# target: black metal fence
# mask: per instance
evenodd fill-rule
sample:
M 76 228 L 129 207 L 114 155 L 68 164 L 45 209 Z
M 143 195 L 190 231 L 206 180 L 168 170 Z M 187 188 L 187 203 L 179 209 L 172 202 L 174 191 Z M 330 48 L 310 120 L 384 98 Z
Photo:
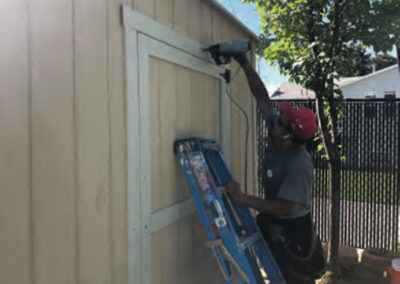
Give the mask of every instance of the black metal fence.
M 353 247 L 362 248 L 372 248 L 397 253 L 400 249 L 400 225 L 399 221 L 400 189 L 400 99 L 387 100 L 383 99 L 370 99 L 366 100 L 344 100 L 344 117 L 340 125 L 341 138 L 345 159 L 341 165 L 341 226 L 340 239 L 342 244 Z M 311 141 L 309 147 L 314 159 L 315 167 L 315 175 L 313 193 L 313 218 L 322 241 L 328 241 L 330 232 L 330 194 L 330 170 L 327 163 L 316 150 L 316 146 Z M 260 195 L 264 194 L 264 155 L 267 144 L 267 130 L 264 118 L 258 111 L 257 120 L 258 165 L 258 183 Z M 314 109 L 314 101 L 295 101 L 296 104 L 306 105 Z

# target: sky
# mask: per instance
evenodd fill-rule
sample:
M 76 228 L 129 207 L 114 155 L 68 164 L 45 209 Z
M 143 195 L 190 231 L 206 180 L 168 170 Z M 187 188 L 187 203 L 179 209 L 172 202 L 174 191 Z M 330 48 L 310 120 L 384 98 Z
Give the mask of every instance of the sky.
M 245 4 L 238 0 L 217 0 L 222 4 L 244 24 L 251 30 L 258 35 L 260 32 L 259 18 L 255 6 L 251 4 Z M 277 67 L 269 65 L 263 59 L 260 63 L 260 75 L 264 82 L 270 94 L 272 94 L 279 86 L 283 82 L 287 81 L 288 79 L 281 75 Z
M 251 30 L 258 35 L 260 32 L 259 18 L 255 6 L 252 4 L 245 4 L 238 0 L 217 0 L 222 4 L 244 24 Z M 288 79 L 281 75 L 277 67 L 269 65 L 263 60 L 260 65 L 260 74 L 270 94 L 271 94 L 278 88 L 281 83 L 288 81 Z M 394 48 L 393 51 L 389 53 L 393 56 L 397 56 Z M 373 54 L 372 50 L 369 51 Z

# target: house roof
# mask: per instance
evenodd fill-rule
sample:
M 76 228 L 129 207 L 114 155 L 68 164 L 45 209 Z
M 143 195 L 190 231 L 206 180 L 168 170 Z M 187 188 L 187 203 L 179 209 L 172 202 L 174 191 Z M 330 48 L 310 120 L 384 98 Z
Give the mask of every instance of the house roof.
M 233 14 L 221 4 L 216 0 L 208 0 L 211 4 L 213 6 L 227 17 L 233 21 L 238 25 L 247 33 L 251 36 L 253 40 L 258 41 L 259 39 L 256 33 L 255 33 L 246 26 L 238 17 Z
M 309 90 L 297 84 L 289 82 L 283 82 L 278 88 L 271 96 L 271 99 L 311 99 L 315 98 L 315 93 L 311 90 Z
M 385 73 L 393 70 L 398 68 L 398 65 L 396 64 L 383 69 L 382 69 L 378 71 L 364 76 L 356 77 L 350 77 L 340 78 L 337 83 L 339 86 L 340 87 L 348 86 L 349 85 L 368 79 L 372 78 L 383 73 Z

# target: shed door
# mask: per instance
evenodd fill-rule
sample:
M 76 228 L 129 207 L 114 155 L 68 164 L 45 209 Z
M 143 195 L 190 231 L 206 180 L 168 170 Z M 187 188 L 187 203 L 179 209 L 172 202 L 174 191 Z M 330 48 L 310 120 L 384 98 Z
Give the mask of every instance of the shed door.
M 214 262 L 204 247 L 204 244 L 196 229 L 197 220 L 192 200 L 173 153 L 173 144 L 176 139 L 193 136 L 209 137 L 221 141 L 223 134 L 221 108 L 221 101 L 224 85 L 220 78 L 219 71 L 215 65 L 192 55 L 182 50 L 140 33 L 137 37 L 138 51 L 138 73 L 140 122 L 139 126 L 140 164 L 140 177 L 141 235 L 142 250 L 141 273 L 144 283 L 199 283 L 220 281 L 211 267 Z

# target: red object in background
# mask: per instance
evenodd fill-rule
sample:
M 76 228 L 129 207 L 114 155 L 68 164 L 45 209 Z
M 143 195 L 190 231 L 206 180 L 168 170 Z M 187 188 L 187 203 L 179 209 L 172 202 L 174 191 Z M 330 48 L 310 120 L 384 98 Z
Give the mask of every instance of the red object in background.
M 384 270 L 388 273 L 390 281 L 390 284 L 400 284 L 400 260 L 398 257 L 397 259 L 393 259 L 390 267 L 389 267 Z

